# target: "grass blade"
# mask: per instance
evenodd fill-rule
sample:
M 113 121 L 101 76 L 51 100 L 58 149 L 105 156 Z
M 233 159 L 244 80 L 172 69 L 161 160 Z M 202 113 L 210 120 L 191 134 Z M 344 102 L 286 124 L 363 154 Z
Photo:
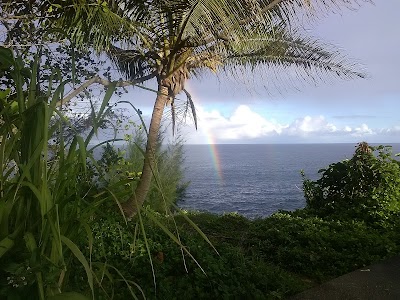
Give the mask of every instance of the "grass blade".
M 87 156 L 85 143 L 82 137 L 81 136 L 77 136 L 77 141 L 79 146 L 79 150 L 81 161 L 84 171 L 85 174 L 87 170 L 86 167 L 86 160 Z
M 62 235 L 61 238 L 62 242 L 69 248 L 74 255 L 80 262 L 83 266 L 87 275 L 87 279 L 93 295 L 94 296 L 93 276 L 92 271 L 87 260 L 86 259 L 76 244 L 66 237 Z
M 173 203 L 172 205 L 189 224 L 193 227 L 208 244 L 213 248 L 215 252 L 219 255 L 218 251 L 216 249 L 208 238 L 200 228 L 184 213 L 183 213 L 181 209 Z
M 206 276 L 206 273 L 199 263 L 187 249 L 173 233 L 157 219 L 157 217 L 153 215 L 150 211 L 146 211 L 148 212 L 147 216 L 163 230 L 171 239 L 172 240 L 177 244 L 188 254 L 201 270 Z

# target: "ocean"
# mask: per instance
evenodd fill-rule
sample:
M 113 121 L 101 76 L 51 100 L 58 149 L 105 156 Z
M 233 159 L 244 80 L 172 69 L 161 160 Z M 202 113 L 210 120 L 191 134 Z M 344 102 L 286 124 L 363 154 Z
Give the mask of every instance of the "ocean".
M 182 209 L 205 211 L 221 214 L 231 212 L 236 212 L 250 218 L 263 217 L 268 216 L 279 210 L 294 210 L 305 207 L 305 200 L 303 196 L 301 172 L 302 169 L 309 179 L 318 179 L 318 170 L 335 162 L 352 157 L 355 149 L 355 144 L 264 144 L 260 145 L 226 144 L 218 145 L 185 145 L 185 180 L 190 182 L 185 194 L 178 204 Z M 394 153 L 400 152 L 400 144 L 392 144 Z

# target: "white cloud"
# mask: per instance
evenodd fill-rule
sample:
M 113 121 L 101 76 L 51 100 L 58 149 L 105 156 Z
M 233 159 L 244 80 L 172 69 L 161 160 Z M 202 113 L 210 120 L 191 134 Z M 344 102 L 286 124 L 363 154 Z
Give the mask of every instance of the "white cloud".
M 202 128 L 213 134 L 218 140 L 227 140 L 250 139 L 271 135 L 280 134 L 286 126 L 278 123 L 274 121 L 268 120 L 252 110 L 247 105 L 239 105 L 230 117 L 224 117 L 219 111 L 215 110 L 209 112 L 199 107 L 198 114 L 199 128 Z
M 393 127 L 385 129 L 382 129 L 380 133 L 383 134 L 395 135 L 399 135 L 400 133 L 400 126 L 393 126 Z
M 396 126 L 386 129 L 373 129 L 364 123 L 358 126 L 346 126 L 335 124 L 329 121 L 323 116 L 306 116 L 296 119 L 289 124 L 281 123 L 275 120 L 266 118 L 246 105 L 239 105 L 230 116 L 225 116 L 218 110 L 214 109 L 209 111 L 197 105 L 198 125 L 199 130 L 195 133 L 192 130 L 188 136 L 188 143 L 208 143 L 213 142 L 218 143 L 225 142 L 234 143 L 249 142 L 253 141 L 262 142 L 319 142 L 323 141 L 336 142 L 357 142 L 362 138 L 367 140 L 373 137 L 381 139 L 389 135 L 400 135 L 400 126 Z
M 336 126 L 326 121 L 324 117 L 322 116 L 313 117 L 309 116 L 305 116 L 304 118 L 297 119 L 291 124 L 287 130 L 287 133 L 290 135 L 303 136 L 311 134 L 320 134 L 337 132 L 338 130 Z
M 360 127 L 356 127 L 352 135 L 355 136 L 359 137 L 360 136 L 375 134 L 375 132 L 371 129 L 369 128 L 367 124 L 363 123 Z

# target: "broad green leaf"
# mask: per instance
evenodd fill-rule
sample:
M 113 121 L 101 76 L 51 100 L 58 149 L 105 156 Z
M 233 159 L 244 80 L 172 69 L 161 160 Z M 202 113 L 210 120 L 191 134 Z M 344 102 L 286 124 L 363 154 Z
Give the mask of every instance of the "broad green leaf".
M 0 69 L 2 69 L 4 70 L 9 68 L 15 63 L 13 53 L 11 49 L 0 46 Z
M 14 245 L 14 240 L 9 237 L 7 237 L 0 241 L 0 258 L 11 249 Z
M 88 238 L 89 250 L 89 256 L 90 254 L 89 260 L 90 266 L 91 264 L 91 259 L 93 247 L 94 240 L 92 232 L 88 224 L 82 222 L 81 224 L 85 229 Z
M 109 102 L 115 90 L 117 82 L 112 82 L 108 87 L 106 93 L 104 97 L 100 108 L 98 112 L 97 118 L 95 120 L 96 126 L 99 126 L 99 123 L 102 118 L 103 118 L 104 112 L 105 109 Z
M 30 75 L 30 71 L 28 68 L 28 74 L 27 74 L 23 74 L 27 71 L 24 72 L 23 69 L 27 70 L 25 69 L 27 68 L 22 68 L 20 72 L 22 75 L 26 77 L 26 75 L 30 78 L 30 81 L 28 93 L 28 107 L 30 107 L 37 103 L 38 103 L 39 99 L 36 89 L 37 88 L 38 72 L 37 74 L 39 60 L 38 55 L 37 53 L 33 61 L 32 72 Z
M 9 222 L 8 224 L 9 215 L 13 205 L 13 202 L 11 201 L 7 201 L 6 203 L 5 199 L 1 199 L 0 202 L 0 238 L 6 237 L 9 233 L 8 230 Z
M 35 251 L 37 248 L 37 244 L 35 239 L 32 233 L 30 232 L 26 232 L 24 236 L 25 241 L 27 248 L 31 253 Z
M 67 161 L 72 162 L 70 161 L 75 162 L 75 158 L 74 155 L 75 157 L 76 146 L 78 141 L 77 140 L 77 136 L 75 136 L 69 148 L 68 156 L 67 157 Z
M 9 96 L 11 90 L 12 89 L 8 88 L 4 90 L 0 90 L 0 100 L 4 100 L 7 99 L 8 95 Z
M 20 72 L 23 77 L 27 78 L 31 78 L 32 74 L 33 74 L 31 70 L 32 69 L 25 67 L 27 68 L 23 68 Z
M 39 202 L 42 202 L 42 197 L 41 193 L 37 187 L 33 184 L 31 182 L 23 181 L 21 184 L 21 186 L 25 186 L 29 187 L 36 197 Z

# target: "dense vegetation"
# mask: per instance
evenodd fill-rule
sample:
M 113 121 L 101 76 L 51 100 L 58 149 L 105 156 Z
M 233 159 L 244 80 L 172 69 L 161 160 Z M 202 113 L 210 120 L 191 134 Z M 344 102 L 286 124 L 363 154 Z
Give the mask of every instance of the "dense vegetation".
M 240 298 L 263 299 L 278 299 L 287 297 L 319 283 L 400 253 L 400 245 L 399 222 L 389 230 L 372 228 L 359 221 L 324 220 L 316 216 L 309 215 L 304 210 L 293 213 L 279 212 L 268 218 L 255 220 L 249 220 L 239 215 L 231 214 L 220 216 L 204 213 L 189 213 L 188 215 L 203 231 L 211 241 L 218 253 L 190 226 L 182 216 L 168 217 L 157 215 L 157 220 L 172 231 L 178 230 L 180 238 L 199 265 L 176 245 L 156 223 L 146 222 L 146 239 L 151 251 L 155 277 L 155 285 L 153 281 L 152 270 L 148 263 L 149 259 L 146 249 L 144 237 L 139 235 L 134 244 L 131 237 L 136 228 L 131 225 L 127 227 L 117 218 L 101 219 L 94 227 L 95 247 L 94 258 L 100 259 L 108 255 L 110 263 L 114 264 L 124 274 L 125 278 L 137 282 L 150 299 L 211 299 L 216 298 L 235 299 Z M 129 293 L 123 282 L 113 287 L 117 299 L 124 299 Z

